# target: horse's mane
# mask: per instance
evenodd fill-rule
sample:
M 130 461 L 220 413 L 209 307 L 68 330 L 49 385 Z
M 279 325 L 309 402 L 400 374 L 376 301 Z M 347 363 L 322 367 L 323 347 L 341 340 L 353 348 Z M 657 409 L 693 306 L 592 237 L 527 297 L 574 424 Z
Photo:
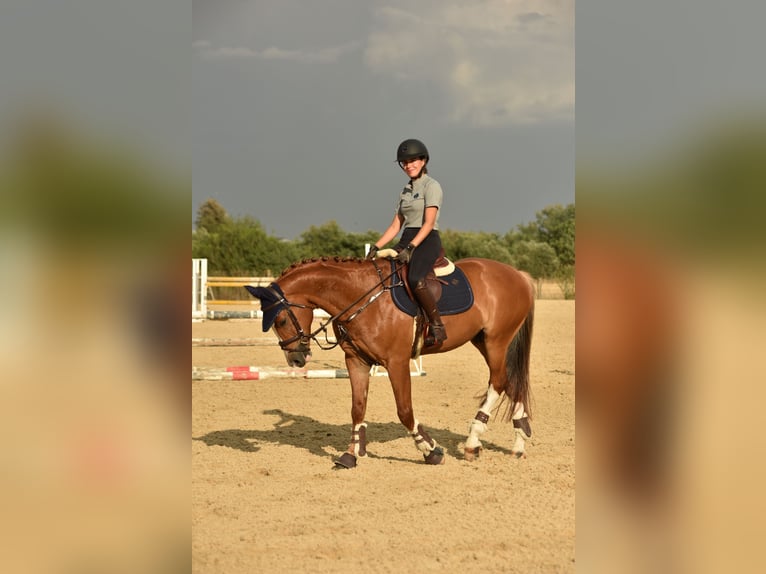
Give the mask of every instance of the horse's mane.
M 358 257 L 353 257 L 345 256 L 347 257 L 335 256 L 323 256 L 321 257 L 317 257 L 307 258 L 297 262 L 293 263 L 282 271 L 279 277 L 280 278 L 293 271 L 303 266 L 319 262 L 350 263 L 350 262 L 361 263 L 365 261 L 365 259 Z

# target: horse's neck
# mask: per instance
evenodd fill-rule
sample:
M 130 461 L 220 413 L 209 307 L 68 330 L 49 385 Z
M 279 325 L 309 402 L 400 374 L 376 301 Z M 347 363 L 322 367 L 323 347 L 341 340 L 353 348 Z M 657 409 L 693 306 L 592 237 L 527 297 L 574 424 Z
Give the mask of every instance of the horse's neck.
M 375 285 L 375 281 L 372 274 L 360 264 L 352 262 L 347 263 L 320 263 L 309 265 L 295 270 L 289 275 L 290 285 L 286 289 L 302 295 L 312 304 L 324 310 L 332 315 L 341 311 L 354 302 Z

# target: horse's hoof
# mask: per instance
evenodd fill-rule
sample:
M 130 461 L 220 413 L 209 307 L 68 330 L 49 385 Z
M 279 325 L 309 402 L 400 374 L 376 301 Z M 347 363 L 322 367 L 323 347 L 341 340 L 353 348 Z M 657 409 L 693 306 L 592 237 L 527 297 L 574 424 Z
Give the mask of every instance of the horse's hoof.
M 523 451 L 512 451 L 513 456 L 518 459 L 527 458 L 527 456 L 525 452 Z
M 357 462 L 356 458 L 353 454 L 346 452 L 334 461 L 335 467 L 337 469 L 344 468 L 349 469 L 355 467 Z
M 442 448 L 437 446 L 431 452 L 424 456 L 425 463 L 429 465 L 439 465 L 444 463 L 444 452 Z
M 473 448 L 467 447 L 464 448 L 464 456 L 465 460 L 469 461 L 473 461 L 479 457 L 482 449 L 481 445 Z

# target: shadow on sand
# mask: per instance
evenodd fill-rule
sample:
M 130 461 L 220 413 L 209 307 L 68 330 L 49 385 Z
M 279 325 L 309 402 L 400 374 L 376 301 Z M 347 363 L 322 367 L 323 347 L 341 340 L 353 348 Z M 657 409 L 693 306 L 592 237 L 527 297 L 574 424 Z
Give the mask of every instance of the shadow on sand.
M 251 430 L 233 429 L 214 431 L 192 439 L 205 443 L 208 446 L 222 446 L 245 452 L 257 452 L 260 448 L 259 443 L 288 445 L 303 449 L 317 456 L 325 458 L 329 455 L 325 449 L 329 447 L 344 453 L 350 440 L 350 424 L 338 425 L 325 423 L 309 417 L 287 413 L 279 409 L 263 410 L 264 415 L 271 415 L 279 417 L 271 430 Z M 397 422 L 378 423 L 368 422 L 367 435 L 369 444 L 387 442 L 400 439 L 408 436 L 403 426 Z M 454 458 L 464 458 L 459 444 L 465 441 L 466 435 L 452 432 L 448 430 L 426 427 L 429 434 Z M 511 450 L 483 440 L 484 449 L 511 455 Z M 416 461 L 395 457 L 381 457 L 368 450 L 368 457 L 407 462 Z

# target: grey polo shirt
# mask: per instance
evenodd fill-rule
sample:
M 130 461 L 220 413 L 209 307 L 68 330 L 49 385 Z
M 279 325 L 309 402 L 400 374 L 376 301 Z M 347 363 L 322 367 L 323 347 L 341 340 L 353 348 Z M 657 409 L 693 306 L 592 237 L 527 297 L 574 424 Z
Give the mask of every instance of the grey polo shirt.
M 418 228 L 422 227 L 426 207 L 438 207 L 434 230 L 439 230 L 438 222 L 443 198 L 443 192 L 439 183 L 427 174 L 424 174 L 412 184 L 408 184 L 402 189 L 396 212 L 404 217 L 403 228 Z

